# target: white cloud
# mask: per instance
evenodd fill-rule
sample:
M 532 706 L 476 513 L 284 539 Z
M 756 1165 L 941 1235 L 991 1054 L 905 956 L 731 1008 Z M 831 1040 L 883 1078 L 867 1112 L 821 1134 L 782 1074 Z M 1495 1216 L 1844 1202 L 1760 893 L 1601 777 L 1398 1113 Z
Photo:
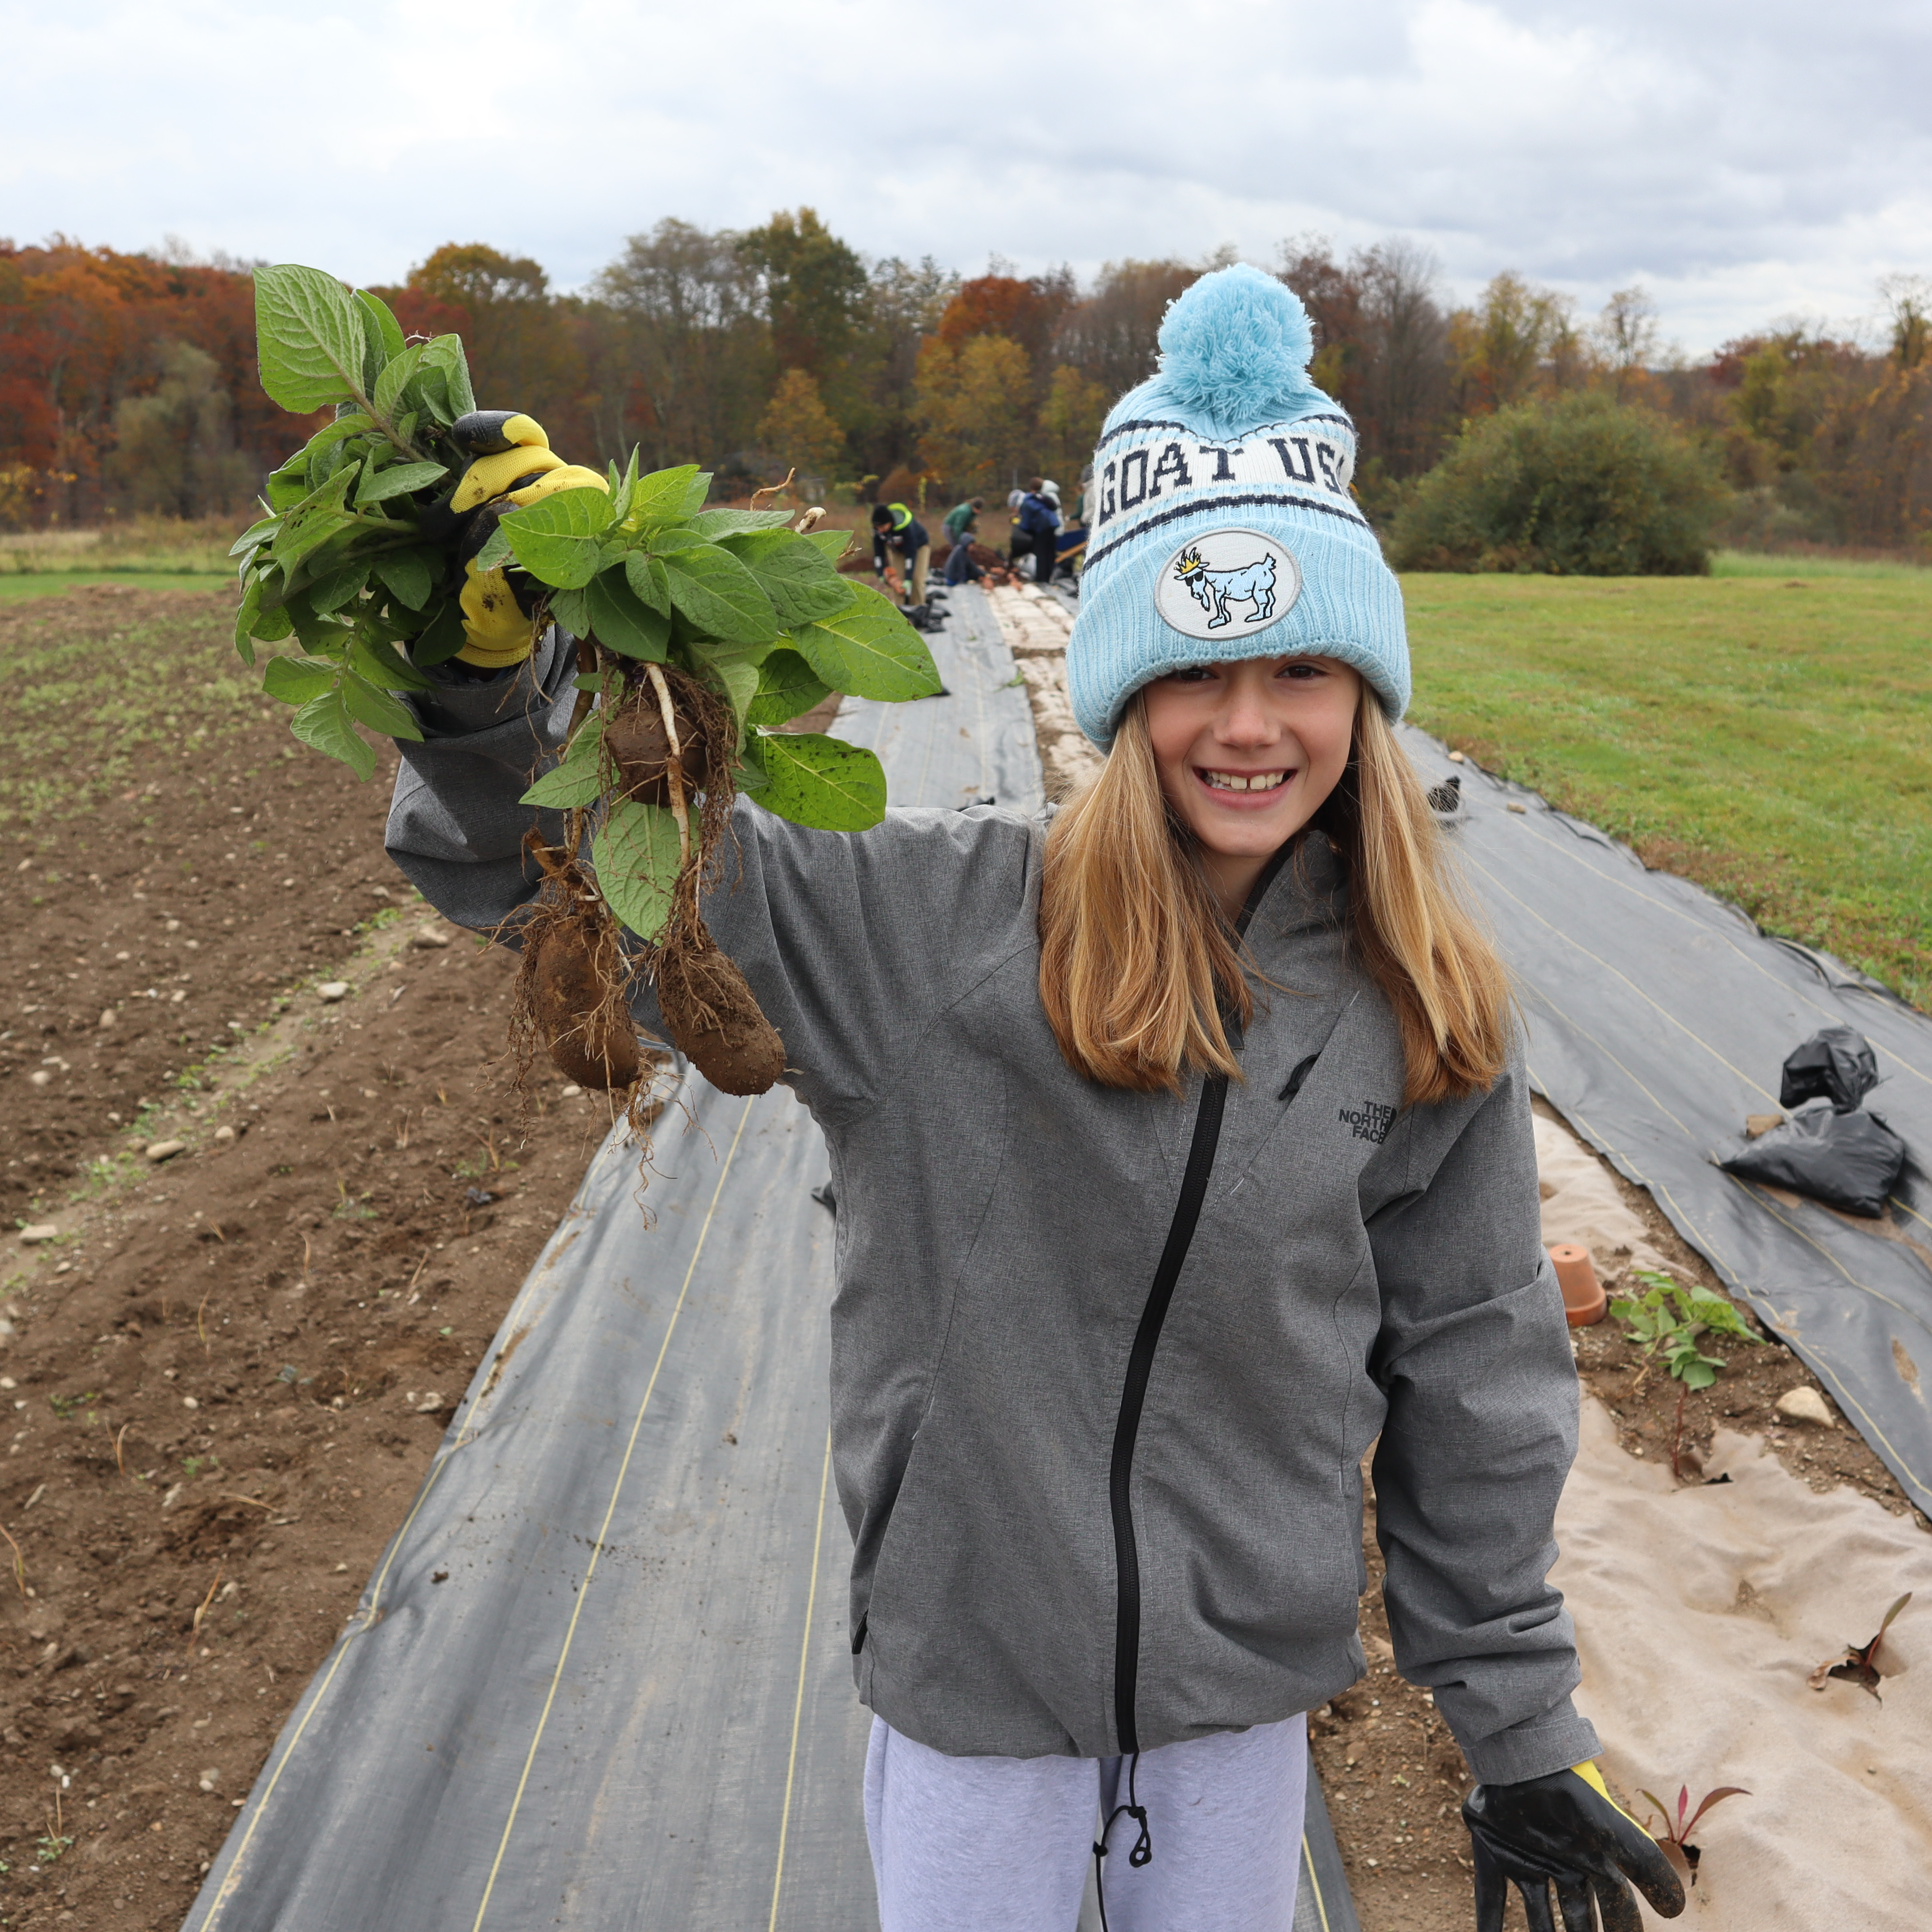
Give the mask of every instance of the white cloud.
M 1283 235 L 1317 230 L 1347 245 L 1401 232 L 1434 246 L 1461 291 L 1505 266 L 1572 289 L 1588 306 L 1634 279 L 1651 284 L 1671 332 L 1700 347 L 1794 309 L 1845 316 L 1867 310 L 1878 274 L 1932 266 L 1932 115 L 1924 92 L 1932 16 L 1923 7 L 1866 5 L 1826 22 L 1799 0 L 1630 0 L 1615 10 L 1558 0 L 1372 0 L 1346 10 L 1300 0 L 1112 0 L 1018 14 L 856 0 L 674 8 L 590 0 L 476 0 L 460 10 L 415 0 L 326 9 L 224 0 L 28 10 L 11 0 L 9 59 L 36 85 L 12 89 L 0 197 L 18 239 L 54 232 L 134 248 L 176 233 L 201 249 L 318 262 L 356 280 L 392 280 L 445 239 L 481 239 L 543 261 L 561 286 L 580 285 L 634 232 L 667 215 L 734 226 L 807 202 L 867 251 L 932 255 L 971 272 L 994 250 L 1030 266 L 1173 253 L 1196 257 L 1226 240 L 1264 260 Z

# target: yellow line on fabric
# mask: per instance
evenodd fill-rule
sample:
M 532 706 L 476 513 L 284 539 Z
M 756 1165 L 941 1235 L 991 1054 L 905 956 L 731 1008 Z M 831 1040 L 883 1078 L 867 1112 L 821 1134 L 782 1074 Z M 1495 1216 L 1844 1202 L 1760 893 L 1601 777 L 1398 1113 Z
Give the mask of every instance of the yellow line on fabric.
M 1565 943 L 1621 980 L 1660 1016 L 1699 1046 L 1748 1086 L 1772 1101 L 1770 1092 L 1744 1072 L 1622 971 L 1585 946 L 1508 889 L 1496 875 L 1466 854 L 1464 862 L 1482 874 L 1497 890 Z
M 1321 1932 L 1330 1932 L 1330 1922 L 1326 1908 L 1306 1831 L 1300 1840 L 1304 1867 L 1318 1916 Z
M 1543 835 L 1532 823 L 1525 827 L 1538 842 L 1612 886 L 1690 925 L 1696 931 L 1720 939 L 1747 965 L 1784 991 L 1787 991 L 1826 1018 L 1841 1021 L 1842 1013 L 1824 1005 L 1802 989 L 1787 986 L 1727 934 L 1680 908 L 1589 862 L 1582 855 Z M 1932 1078 L 1880 1042 L 1874 1047 L 1908 1074 L 1930 1086 Z
M 768 1932 L 776 1932 L 804 1697 L 808 1673 L 832 1448 L 831 1435 L 828 1426 L 822 1471 L 799 1672 L 778 1847 Z
M 647 1384 L 639 1405 L 584 1577 L 579 1586 L 559 1657 L 537 1723 L 472 1925 L 472 1932 L 482 1928 L 574 1640 L 576 1628 L 600 1558 L 636 1447 L 645 1414 L 665 1358 L 754 1100 L 747 1099 L 722 1168 Z
M 230 1864 L 220 1890 L 201 1923 L 199 1932 L 209 1932 L 242 1880 L 244 1861 L 278 1783 L 328 1693 L 353 1640 L 373 1627 L 377 1619 L 380 1598 L 391 1570 L 400 1554 L 409 1531 L 452 1456 L 447 1454 L 435 1465 L 395 1535 L 372 1584 L 368 1610 L 358 1628 L 346 1633 L 338 1645 L 334 1656 L 250 1816 L 248 1824 Z

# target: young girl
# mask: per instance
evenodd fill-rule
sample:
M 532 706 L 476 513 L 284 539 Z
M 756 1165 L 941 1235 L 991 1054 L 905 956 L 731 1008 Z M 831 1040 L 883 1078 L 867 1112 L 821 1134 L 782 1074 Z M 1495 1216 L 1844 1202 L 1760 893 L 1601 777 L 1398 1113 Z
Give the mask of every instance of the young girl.
M 704 910 L 785 1041 L 789 1082 L 825 1132 L 839 1202 L 832 1397 L 837 1486 L 854 1540 L 850 1618 L 859 1694 L 874 1714 L 865 1800 L 884 1932 L 1072 1932 L 1094 1850 L 1112 1924 L 1142 1932 L 1286 1932 L 1292 1917 L 1306 1768 L 1304 1715 L 1362 1677 L 1360 1461 L 1372 1444 L 1387 1602 L 1399 1666 L 1434 1695 L 1473 1768 L 1479 1923 L 1495 1932 L 1510 1878 L 1546 1928 L 1554 1882 L 1567 1928 L 1637 1925 L 1622 1864 L 1664 1910 L 1682 1898 L 1657 1848 L 1600 1793 L 1569 1622 L 1549 1583 L 1552 1514 L 1575 1444 L 1576 1388 L 1561 1300 L 1540 1244 L 1529 1104 L 1499 964 L 1443 878 L 1436 830 L 1392 727 L 1409 691 L 1400 594 L 1349 494 L 1352 425 L 1308 380 L 1306 314 L 1271 278 L 1234 268 L 1196 284 L 1163 325 L 1162 373 L 1117 405 L 1096 451 L 1090 550 L 1067 665 L 1082 725 L 1109 754 L 1098 776 L 1045 824 L 995 809 L 898 811 L 856 837 L 806 831 L 739 802 L 738 849 Z M 571 650 L 554 632 L 520 670 L 443 676 L 398 784 L 388 845 L 427 895 L 459 922 L 488 930 L 534 895 L 517 796 L 569 711 Z

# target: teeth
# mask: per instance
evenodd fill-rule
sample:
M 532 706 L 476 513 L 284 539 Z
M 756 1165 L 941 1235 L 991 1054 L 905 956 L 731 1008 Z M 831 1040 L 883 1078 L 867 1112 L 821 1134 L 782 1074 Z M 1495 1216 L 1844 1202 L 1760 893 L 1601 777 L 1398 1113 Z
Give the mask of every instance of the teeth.
M 1208 770 L 1202 774 L 1209 787 L 1239 792 L 1269 790 L 1281 785 L 1288 774 L 1282 771 L 1244 775 Z

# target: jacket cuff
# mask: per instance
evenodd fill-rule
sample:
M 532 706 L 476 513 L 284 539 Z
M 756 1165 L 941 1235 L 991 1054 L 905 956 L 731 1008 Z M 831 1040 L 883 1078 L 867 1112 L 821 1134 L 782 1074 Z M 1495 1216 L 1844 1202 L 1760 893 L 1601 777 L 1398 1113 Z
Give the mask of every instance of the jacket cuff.
M 434 682 L 435 690 L 406 694 L 427 739 L 438 739 L 468 736 L 548 711 L 556 700 L 553 688 L 560 660 L 572 661 L 562 632 L 554 625 L 548 627 L 529 658 L 513 669 L 481 678 L 466 675 L 448 664 L 422 668 L 422 674 Z
M 1567 1695 L 1559 1704 L 1540 1716 L 1462 1747 L 1476 1780 L 1485 1784 L 1512 1784 L 1553 1774 L 1598 1756 L 1601 1748 L 1593 1726 L 1576 1712 Z

